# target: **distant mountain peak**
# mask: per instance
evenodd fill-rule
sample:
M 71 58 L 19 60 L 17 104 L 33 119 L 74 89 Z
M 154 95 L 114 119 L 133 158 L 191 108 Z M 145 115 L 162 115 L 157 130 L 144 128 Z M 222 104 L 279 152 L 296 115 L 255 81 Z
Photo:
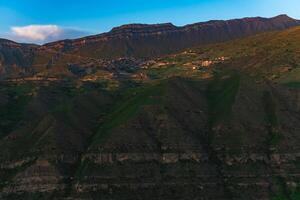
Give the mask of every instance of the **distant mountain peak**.
M 276 16 L 271 19 L 274 19 L 282 21 L 299 21 L 291 17 L 286 14 L 282 14 L 277 16 Z
M 280 14 L 280 15 L 273 17 L 276 18 L 283 18 L 294 19 L 292 18 L 286 14 Z
M 177 28 L 176 26 L 171 23 L 162 23 L 160 24 L 128 24 L 113 28 L 111 31 L 112 32 L 124 31 L 131 30 L 129 31 L 136 30 L 141 30 L 158 29 L 173 29 Z

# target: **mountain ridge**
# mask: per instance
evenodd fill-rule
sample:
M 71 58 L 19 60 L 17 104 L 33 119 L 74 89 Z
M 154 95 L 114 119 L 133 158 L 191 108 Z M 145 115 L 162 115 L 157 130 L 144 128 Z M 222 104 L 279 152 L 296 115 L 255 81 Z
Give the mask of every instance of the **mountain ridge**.
M 55 73 L 64 74 L 68 71 L 69 65 L 75 63 L 81 65 L 82 61 L 96 65 L 103 65 L 102 59 L 107 61 L 123 58 L 150 59 L 182 51 L 189 48 L 197 47 L 241 38 L 257 34 L 264 32 L 282 30 L 300 25 L 300 21 L 291 18 L 286 15 L 280 15 L 272 18 L 265 18 L 259 17 L 228 20 L 214 20 L 177 27 L 170 23 L 149 25 L 145 24 L 131 24 L 113 28 L 110 32 L 100 34 L 72 40 L 64 40 L 46 44 L 45 45 L 21 44 L 7 40 L 0 40 L 0 76 L 23 76 L 29 73 L 30 75 L 35 74 L 40 72 L 48 74 L 49 70 L 53 69 Z M 98 61 L 90 61 L 94 59 Z
M 285 14 L 282 14 L 277 16 L 269 18 L 256 16 L 258 17 L 248 17 L 240 18 L 225 20 L 211 20 L 202 22 L 198 22 L 181 26 L 177 26 L 170 22 L 165 23 L 149 24 L 138 23 L 126 24 L 114 27 L 110 30 L 110 31 L 92 35 L 87 36 L 73 39 L 67 39 L 59 40 L 43 44 L 42 45 L 30 43 L 21 43 L 8 39 L 4 38 L 0 38 L 0 44 L 4 43 L 13 43 L 25 45 L 31 45 L 43 47 L 44 46 L 50 46 L 56 43 L 63 42 L 75 42 L 79 40 L 93 39 L 93 38 L 97 37 L 106 36 L 107 34 L 114 33 L 120 33 L 120 31 L 125 30 L 137 30 L 146 28 L 151 29 L 151 28 L 158 29 L 159 32 L 162 28 L 166 28 L 170 30 L 179 29 L 186 29 L 195 27 L 200 26 L 211 25 L 215 23 L 225 23 L 229 24 L 232 22 L 238 21 L 251 22 L 259 20 L 262 21 L 266 21 L 270 20 L 274 22 L 287 23 L 292 23 L 290 22 L 299 23 L 300 26 L 300 20 L 292 18 Z
M 216 20 L 197 23 L 180 27 L 175 26 L 171 23 L 150 25 L 140 24 L 130 24 L 114 28 L 109 32 L 73 40 L 64 40 L 43 45 L 40 49 L 52 49 L 57 51 L 74 53 L 85 56 L 87 53 L 94 58 L 115 58 L 128 56 L 150 58 L 176 52 L 187 48 L 231 40 L 248 36 L 267 31 L 281 30 L 300 25 L 300 21 L 291 18 L 286 15 L 281 15 L 271 18 L 262 18 L 260 17 L 229 20 Z
M 88 36 L 80 38 L 74 39 L 69 39 L 56 41 L 45 44 L 41 46 L 48 46 L 48 45 L 62 41 L 75 41 L 79 40 L 92 38 L 101 36 L 105 36 L 106 34 L 113 33 L 124 30 L 140 29 L 147 28 L 169 28 L 170 30 L 177 29 L 183 29 L 198 26 L 205 25 L 209 25 L 213 23 L 227 22 L 228 23 L 236 21 L 242 21 L 249 22 L 259 20 L 263 20 L 261 21 L 268 20 L 274 20 L 282 22 L 299 22 L 299 26 L 300 24 L 300 20 L 294 19 L 285 14 L 282 14 L 277 16 L 269 18 L 261 17 L 248 17 L 235 19 L 225 20 L 211 20 L 203 22 L 200 22 L 189 24 L 182 26 L 177 26 L 170 22 L 165 23 L 149 24 L 138 23 L 126 24 L 115 27 L 110 30 L 110 31 L 98 34 Z

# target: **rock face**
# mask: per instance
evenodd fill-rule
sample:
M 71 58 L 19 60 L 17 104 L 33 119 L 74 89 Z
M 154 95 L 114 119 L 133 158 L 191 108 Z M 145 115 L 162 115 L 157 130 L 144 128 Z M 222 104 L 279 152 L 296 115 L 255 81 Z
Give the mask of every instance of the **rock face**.
M 32 63 L 33 55 L 33 51 L 37 45 L 32 45 L 22 44 L 16 43 L 12 41 L 0 39 L 0 78 L 2 76 L 1 75 L 8 74 L 14 71 L 14 72 L 25 73 L 31 71 L 33 70 L 31 69 L 30 68 Z
M 90 56 L 98 58 L 112 58 L 128 56 L 145 57 L 159 56 L 171 53 L 187 48 L 239 38 L 267 31 L 281 30 L 295 26 L 300 25 L 300 21 L 291 18 L 285 15 L 281 15 L 273 18 L 248 18 L 225 21 L 212 21 L 177 27 L 171 24 L 162 24 L 152 25 L 136 24 L 126 25 L 112 29 L 110 32 L 80 39 L 74 40 L 65 40 L 44 45 L 42 48 L 48 48 L 65 52 L 79 53 L 79 55 Z

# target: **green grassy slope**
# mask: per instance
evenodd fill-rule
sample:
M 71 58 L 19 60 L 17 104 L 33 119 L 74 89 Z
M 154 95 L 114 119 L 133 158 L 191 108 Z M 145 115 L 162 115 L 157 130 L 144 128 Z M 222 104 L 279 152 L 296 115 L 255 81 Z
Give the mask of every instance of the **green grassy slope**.
M 213 58 L 224 56 L 230 58 L 228 65 L 231 67 L 235 67 L 246 71 L 251 74 L 271 80 L 275 80 L 282 83 L 299 82 L 300 53 L 300 26 L 283 31 L 271 32 L 261 34 L 243 39 L 236 40 L 209 46 L 196 50 L 196 52 L 203 55 L 204 57 Z

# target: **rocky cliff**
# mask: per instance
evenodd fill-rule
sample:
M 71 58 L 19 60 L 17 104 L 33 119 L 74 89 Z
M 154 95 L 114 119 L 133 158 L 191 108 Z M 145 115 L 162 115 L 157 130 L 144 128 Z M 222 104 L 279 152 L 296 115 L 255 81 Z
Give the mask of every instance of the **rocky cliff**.
M 162 24 L 152 25 L 136 24 L 126 25 L 112 29 L 110 32 L 102 34 L 75 40 L 68 40 L 51 43 L 44 46 L 41 48 L 48 48 L 65 52 L 69 52 L 76 53 L 80 55 L 98 58 L 112 58 L 128 56 L 143 57 L 161 56 L 162 55 L 171 53 L 191 47 L 199 46 L 207 44 L 235 39 L 268 31 L 281 30 L 300 25 L 300 22 L 285 15 L 281 15 L 273 18 L 248 18 L 224 21 L 212 21 L 193 24 L 181 27 L 177 27 L 171 24 Z
M 5 74 L 9 74 L 12 72 L 25 73 L 32 70 L 30 68 L 32 64 L 33 54 L 34 49 L 38 46 L 37 45 L 23 44 L 16 43 L 12 41 L 1 39 L 0 40 L 0 76 Z

